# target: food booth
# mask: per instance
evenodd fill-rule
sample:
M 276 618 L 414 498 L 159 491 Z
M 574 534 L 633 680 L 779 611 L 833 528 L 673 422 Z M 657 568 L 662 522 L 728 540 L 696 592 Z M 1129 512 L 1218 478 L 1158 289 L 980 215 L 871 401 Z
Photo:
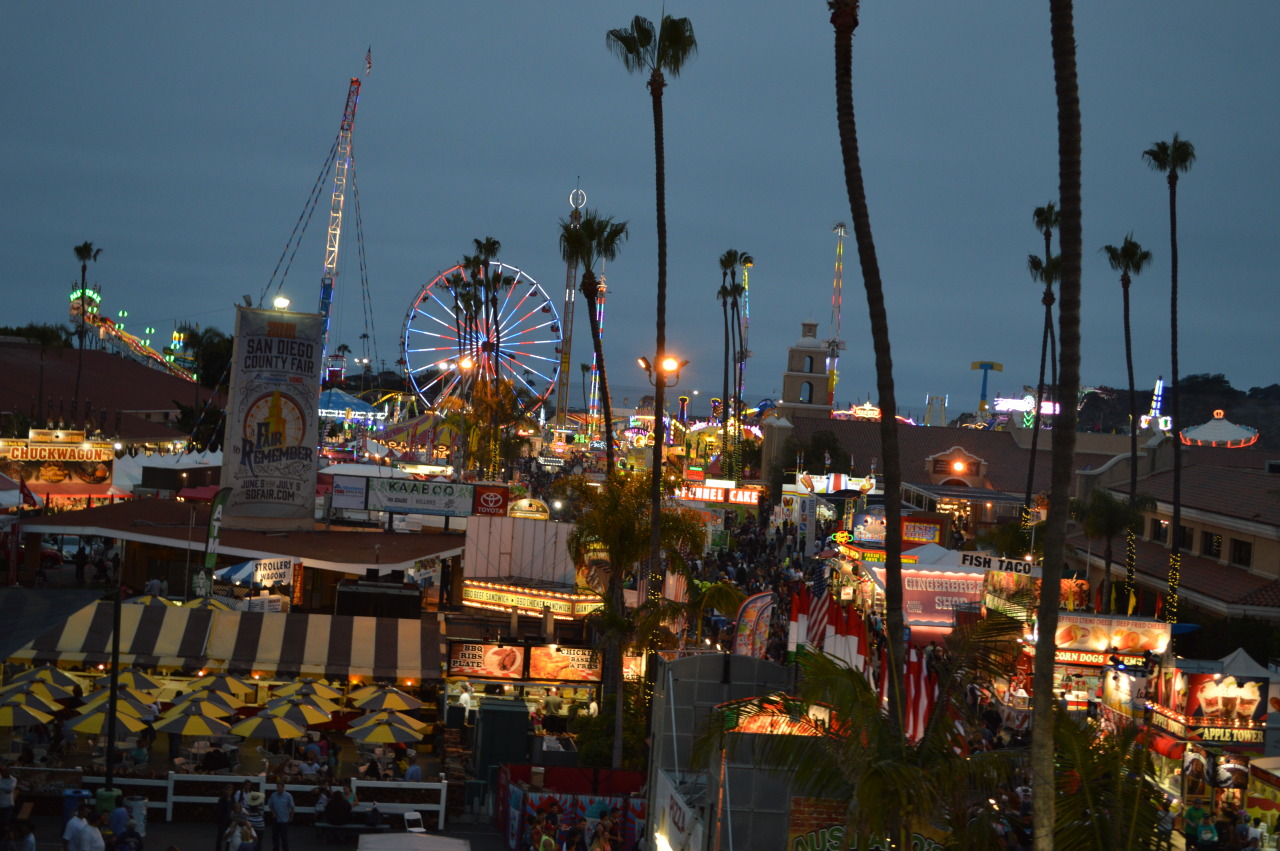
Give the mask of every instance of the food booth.
M 1158 782 L 1167 793 L 1217 812 L 1228 803 L 1236 807 L 1248 807 L 1252 815 L 1261 816 L 1274 828 L 1277 808 L 1280 804 L 1280 778 L 1274 774 L 1280 754 L 1280 679 L 1239 649 L 1221 660 L 1170 659 L 1156 671 L 1150 682 L 1147 716 Z

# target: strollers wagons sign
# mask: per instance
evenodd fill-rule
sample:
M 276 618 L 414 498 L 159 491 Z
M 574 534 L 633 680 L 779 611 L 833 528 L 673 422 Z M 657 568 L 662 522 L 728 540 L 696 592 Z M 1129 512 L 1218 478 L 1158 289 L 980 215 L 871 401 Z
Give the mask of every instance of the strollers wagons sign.
M 234 355 L 227 415 L 226 449 L 223 462 L 222 483 L 232 488 L 225 513 L 240 525 L 281 530 L 311 528 L 314 509 L 318 432 L 318 407 L 323 321 L 320 315 L 238 307 Z

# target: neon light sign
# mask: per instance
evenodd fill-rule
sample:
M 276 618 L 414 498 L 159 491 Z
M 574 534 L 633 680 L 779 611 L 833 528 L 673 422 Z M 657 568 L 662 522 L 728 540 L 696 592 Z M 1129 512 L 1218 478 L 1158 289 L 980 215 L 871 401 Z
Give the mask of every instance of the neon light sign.
M 1172 430 L 1172 417 L 1161 415 L 1162 400 L 1164 386 L 1162 377 L 1157 379 L 1153 393 L 1150 413 L 1140 416 L 1139 421 L 1140 428 L 1148 429 L 1154 420 L 1159 430 L 1167 432 Z

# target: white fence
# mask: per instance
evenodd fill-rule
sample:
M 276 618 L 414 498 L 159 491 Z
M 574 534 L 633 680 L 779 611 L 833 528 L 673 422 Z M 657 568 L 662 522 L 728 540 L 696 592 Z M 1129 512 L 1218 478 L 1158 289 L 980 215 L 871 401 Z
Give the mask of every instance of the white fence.
M 403 813 L 411 812 L 436 813 L 437 829 L 444 830 L 448 785 L 445 775 L 441 773 L 437 782 L 377 781 L 353 778 L 350 785 L 357 799 L 369 802 L 377 801 L 379 810 L 385 813 Z M 200 804 L 213 804 L 218 800 L 215 795 L 183 794 L 183 786 L 197 783 L 222 785 L 232 783 L 238 786 L 247 780 L 254 784 L 258 791 L 265 793 L 274 788 L 264 776 L 248 777 L 221 774 L 211 775 L 169 773 L 166 779 L 115 778 L 114 783 L 125 795 L 146 795 L 148 789 L 164 790 L 164 800 L 148 800 L 147 811 L 163 810 L 166 821 L 172 821 L 174 805 L 183 803 Z M 413 792 L 436 793 L 437 801 L 394 802 L 378 800 L 377 792 L 381 789 L 407 790 Z M 289 792 L 311 792 L 317 787 L 317 781 L 303 784 L 285 784 Z M 82 781 L 84 786 L 96 788 L 105 785 L 105 777 L 84 776 Z M 314 806 L 297 806 L 296 811 L 300 813 L 315 813 Z

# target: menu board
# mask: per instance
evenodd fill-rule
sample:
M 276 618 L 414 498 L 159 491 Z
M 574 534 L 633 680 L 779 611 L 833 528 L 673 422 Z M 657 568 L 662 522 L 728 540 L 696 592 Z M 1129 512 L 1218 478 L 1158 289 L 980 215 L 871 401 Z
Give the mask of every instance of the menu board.
M 530 648 L 530 678 L 553 680 L 565 682 L 600 682 L 602 673 L 602 664 L 600 655 L 595 648 L 576 648 L 551 645 Z
M 464 642 L 451 642 L 449 650 L 449 672 L 451 676 L 461 675 L 492 679 L 505 679 L 518 680 L 524 676 L 524 648 L 519 646 Z
M 1169 624 L 1160 622 L 1113 618 L 1101 616 L 1062 612 L 1059 616 L 1059 622 L 1055 638 L 1056 647 L 1060 649 L 1072 649 L 1106 651 L 1113 647 L 1121 654 L 1140 654 L 1144 651 L 1163 652 L 1168 643 L 1171 628 Z

